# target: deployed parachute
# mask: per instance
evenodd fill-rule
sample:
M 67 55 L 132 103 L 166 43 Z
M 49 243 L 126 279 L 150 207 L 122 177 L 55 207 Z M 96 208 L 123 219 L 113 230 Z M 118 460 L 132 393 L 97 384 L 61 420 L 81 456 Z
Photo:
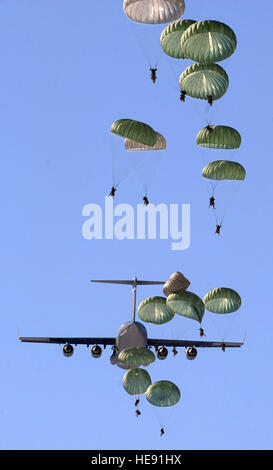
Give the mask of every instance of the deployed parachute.
M 131 367 L 135 366 L 137 367 L 141 365 L 143 366 L 147 366 L 151 363 L 155 361 L 155 355 L 150 349 L 142 347 L 136 347 L 134 348 L 129 348 L 125 349 L 119 353 L 118 357 L 118 361 L 122 364 L 127 365 L 131 365 Z
M 180 391 L 178 387 L 173 383 L 169 381 L 165 380 L 160 381 L 156 382 L 149 386 L 146 392 L 146 398 L 152 405 L 160 407 L 167 407 L 175 405 L 180 399 Z
M 149 24 L 155 24 L 168 23 L 175 20 L 179 18 L 183 15 L 185 8 L 185 4 L 184 0 L 124 0 L 123 4 L 123 8 L 126 15 L 131 19 L 138 22 Z
M 213 100 L 217 100 L 223 96 L 227 90 L 229 82 L 228 76 L 223 68 L 216 64 L 195 63 L 185 69 L 180 77 L 179 81 L 181 92 L 194 98 L 205 99 L 211 104 Z
M 215 233 L 219 235 L 223 220 L 227 212 L 236 196 L 242 181 L 245 180 L 246 172 L 243 166 L 239 162 L 224 160 L 216 160 L 206 165 L 203 169 L 202 176 L 209 181 L 212 191 L 212 196 L 210 196 L 210 200 L 209 207 L 213 206 L 214 210 L 213 211 L 216 221 L 216 229 Z M 216 189 L 217 186 L 217 201 L 215 202 L 214 194 Z M 219 187 L 220 180 L 221 182 Z
M 196 22 L 188 28 L 186 30 L 183 34 L 181 40 L 181 46 L 185 56 L 197 62 L 201 63 L 210 64 L 221 61 L 232 55 L 236 48 L 237 42 L 235 34 L 231 28 L 225 24 L 217 21 L 209 20 Z
M 241 307 L 241 297 L 237 292 L 230 288 L 225 287 L 221 287 L 210 290 L 204 297 L 204 302 L 206 310 L 217 315 L 209 315 L 207 319 L 209 323 L 211 321 L 214 327 L 215 327 L 223 342 L 224 343 L 231 329 L 234 325 L 238 318 L 235 312 Z
M 142 321 L 158 324 L 163 324 L 173 319 L 174 313 L 169 310 L 166 305 L 166 299 L 163 297 L 156 296 L 154 297 L 150 297 L 145 299 L 139 304 L 138 309 L 138 314 Z
M 203 177 L 214 180 L 244 180 L 246 173 L 244 167 L 240 163 L 232 161 L 222 160 L 218 160 L 208 164 L 203 170 L 202 173 Z
M 112 190 L 117 188 L 117 187 L 121 182 L 136 166 L 140 164 L 140 158 L 128 158 L 127 148 L 135 149 L 144 147 L 153 148 L 157 146 L 158 138 L 158 133 L 156 133 L 152 127 L 145 123 L 130 119 L 119 119 L 112 124 L 111 129 L 111 134 L 125 138 L 125 147 L 123 141 L 120 146 L 120 139 L 112 139 L 112 180 L 113 186 Z
M 155 145 L 157 137 L 155 132 L 152 127 L 142 122 L 130 119 L 121 119 L 114 122 L 111 127 L 111 132 L 118 135 L 123 137 L 128 138 L 141 144 L 145 144 L 151 146 Z
M 166 141 L 164 137 L 160 133 L 156 132 L 156 141 L 154 145 L 152 146 L 143 144 L 125 137 L 125 146 L 126 150 L 130 151 L 135 150 L 141 151 L 158 150 L 165 150 L 166 148 Z
M 190 283 L 190 281 L 186 278 L 185 278 L 183 274 L 179 272 L 175 272 L 169 277 L 168 281 L 164 284 L 163 289 L 164 294 L 168 297 L 170 294 L 180 292 L 185 290 L 189 287 Z
M 233 128 L 228 126 L 218 125 L 208 125 L 199 131 L 197 138 L 197 145 L 203 147 L 217 149 L 238 149 L 241 144 L 241 137 L 238 131 Z
M 187 291 L 180 291 L 182 292 L 170 294 L 167 298 L 166 304 L 168 308 L 173 312 L 183 316 L 197 321 L 201 324 L 205 309 L 203 301 L 195 294 L 191 292 Z
M 135 368 L 127 371 L 123 379 L 123 386 L 128 394 L 138 396 L 146 393 L 147 388 L 151 385 L 152 382 L 149 373 L 145 369 Z
M 135 22 L 134 27 L 136 36 L 139 43 L 149 65 L 150 77 L 153 83 L 155 83 L 157 79 L 157 70 L 160 59 L 162 55 L 162 50 L 158 40 L 158 36 L 161 32 L 161 30 L 157 32 L 157 28 L 164 23 L 169 23 L 179 18 L 183 15 L 185 8 L 185 4 L 184 0 L 123 0 L 123 8 L 126 15 Z M 138 37 L 138 33 L 141 33 L 141 27 L 144 27 L 145 31 L 144 38 Z M 148 37 L 149 29 L 152 34 L 149 41 Z
M 205 307 L 208 311 L 219 314 L 225 314 L 234 312 L 240 308 L 241 304 L 241 299 L 239 294 L 232 289 L 223 287 L 221 288 L 216 288 L 210 291 L 205 295 L 204 300 Z
M 180 59 L 184 59 L 186 58 L 182 49 L 181 44 L 181 38 L 186 29 L 196 21 L 190 19 L 184 20 L 179 20 L 174 22 L 170 24 L 162 31 L 160 39 L 161 46 L 164 52 L 169 56 L 173 58 Z

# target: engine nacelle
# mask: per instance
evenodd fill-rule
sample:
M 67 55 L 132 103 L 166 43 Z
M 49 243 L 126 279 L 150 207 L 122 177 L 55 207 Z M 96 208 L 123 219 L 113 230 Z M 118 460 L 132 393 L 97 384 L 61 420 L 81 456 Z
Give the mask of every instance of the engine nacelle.
M 167 358 L 168 354 L 168 350 L 164 346 L 156 350 L 157 357 L 158 359 L 163 360 Z
M 192 360 L 196 358 L 197 356 L 197 349 L 193 347 L 188 347 L 190 348 L 187 348 L 186 352 L 186 356 L 188 360 Z
M 63 353 L 65 357 L 71 357 L 73 354 L 74 350 L 73 346 L 69 344 L 65 344 L 63 348 Z
M 102 351 L 101 347 L 97 345 L 94 345 L 91 350 L 91 353 L 93 358 L 97 358 L 101 357 Z

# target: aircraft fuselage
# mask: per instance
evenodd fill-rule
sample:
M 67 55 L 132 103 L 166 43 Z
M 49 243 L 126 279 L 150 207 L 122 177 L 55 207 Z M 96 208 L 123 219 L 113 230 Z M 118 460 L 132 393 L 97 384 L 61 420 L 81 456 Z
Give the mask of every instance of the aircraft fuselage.
M 141 323 L 133 321 L 129 321 L 121 325 L 116 340 L 116 347 L 110 359 L 111 364 L 116 365 L 124 369 L 136 368 L 136 365 L 127 365 L 121 364 L 118 360 L 118 354 L 123 350 L 128 348 L 141 347 L 147 348 L 147 332 L 145 327 Z

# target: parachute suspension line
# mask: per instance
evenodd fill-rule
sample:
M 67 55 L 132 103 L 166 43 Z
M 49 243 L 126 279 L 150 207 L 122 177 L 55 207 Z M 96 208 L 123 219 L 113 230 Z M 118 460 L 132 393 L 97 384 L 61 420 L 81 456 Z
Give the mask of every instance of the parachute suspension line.
M 112 168 L 112 185 L 113 187 L 117 187 L 116 180 L 116 167 L 115 163 L 116 157 L 115 152 L 114 143 L 112 139 L 110 139 L 111 141 L 111 150 Z
M 196 98 L 192 98 L 192 108 L 194 111 L 195 115 L 199 118 L 201 118 L 202 122 L 206 122 L 208 124 L 207 125 L 211 123 L 212 119 L 215 114 L 215 108 L 214 110 L 212 105 L 212 107 L 206 102 L 204 106 L 203 100 L 198 99 Z
M 231 207 L 233 203 L 236 198 L 240 188 L 239 187 L 239 183 L 234 191 L 233 190 L 231 196 L 227 202 L 226 202 L 223 213 L 220 224 L 222 224 L 223 221 Z
M 214 195 L 215 190 L 217 186 L 217 182 L 214 182 L 214 184 L 211 180 L 210 183 L 212 191 L 212 195 Z
M 205 112 L 207 125 L 210 125 L 212 121 L 215 114 L 215 108 L 210 106 L 207 104 L 206 103 Z
M 206 185 L 209 196 L 213 196 L 214 198 L 215 191 L 217 187 L 218 183 L 218 181 L 214 180 L 209 180 L 209 185 L 211 189 L 209 189 L 208 185 Z M 201 156 L 204 167 L 207 163 L 205 159 L 205 157 L 204 152 L 206 151 L 198 146 L 199 153 Z M 201 177 L 204 179 L 206 178 Z
M 125 149 L 120 149 L 118 154 L 115 144 L 118 144 L 115 140 L 117 136 L 112 136 L 111 143 L 112 165 L 112 181 L 113 187 L 117 188 L 128 176 L 139 164 L 139 162 L 135 155 L 131 154 Z
M 136 29 L 137 27 L 129 20 L 130 27 L 132 32 L 142 51 L 148 63 L 150 68 L 152 68 L 152 64 L 148 54 L 147 52 L 147 48 L 145 46 Z
M 155 179 L 157 174 L 158 174 L 159 168 L 162 163 L 163 156 L 165 151 L 157 150 L 159 151 L 149 151 L 143 152 L 146 154 L 140 156 L 139 163 L 135 168 L 138 178 L 143 188 L 146 196 L 151 185 Z
M 217 327 L 215 320 L 215 318 L 213 319 L 212 320 L 214 327 L 218 333 L 220 338 L 223 342 L 225 342 L 230 331 L 234 326 L 234 323 L 238 320 L 238 316 L 234 315 L 232 319 L 230 319 L 230 323 L 228 326 L 227 325 L 223 331 L 219 331 L 221 330 Z M 231 314 L 227 314 L 225 315 L 229 315 Z M 221 316 L 220 313 L 219 315 Z M 233 313 L 235 313 L 234 311 Z M 222 321 L 222 318 L 221 319 Z
M 163 51 L 161 48 L 161 51 L 159 53 L 157 58 L 155 62 L 155 68 L 156 68 L 158 67 L 163 55 Z
M 152 412 L 153 414 L 155 419 L 161 428 L 165 429 L 166 427 L 170 422 L 173 417 L 173 411 L 174 406 L 168 407 L 154 407 L 152 404 Z M 160 416 L 160 411 L 163 411 L 163 414 L 167 413 L 167 416 L 165 417 Z
M 226 341 L 225 340 L 225 337 L 219 329 L 216 324 L 213 318 L 212 320 L 214 327 L 218 334 L 222 342 Z

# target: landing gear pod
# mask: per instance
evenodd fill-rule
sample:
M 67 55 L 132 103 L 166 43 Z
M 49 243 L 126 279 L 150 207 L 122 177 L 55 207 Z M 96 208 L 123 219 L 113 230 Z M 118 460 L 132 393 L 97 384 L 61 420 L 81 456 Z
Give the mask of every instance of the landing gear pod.
M 164 346 L 160 348 L 157 351 L 157 358 L 161 360 L 163 360 L 167 358 L 168 354 L 168 350 Z
M 186 356 L 188 360 L 192 360 L 196 358 L 197 356 L 197 349 L 193 347 L 188 347 L 190 348 L 187 348 L 186 352 Z
M 73 354 L 74 350 L 73 346 L 69 344 L 65 344 L 63 348 L 63 353 L 65 357 L 71 357 Z
M 100 358 L 102 354 L 102 350 L 100 346 L 96 345 L 94 345 L 91 350 L 92 357 L 95 358 Z

